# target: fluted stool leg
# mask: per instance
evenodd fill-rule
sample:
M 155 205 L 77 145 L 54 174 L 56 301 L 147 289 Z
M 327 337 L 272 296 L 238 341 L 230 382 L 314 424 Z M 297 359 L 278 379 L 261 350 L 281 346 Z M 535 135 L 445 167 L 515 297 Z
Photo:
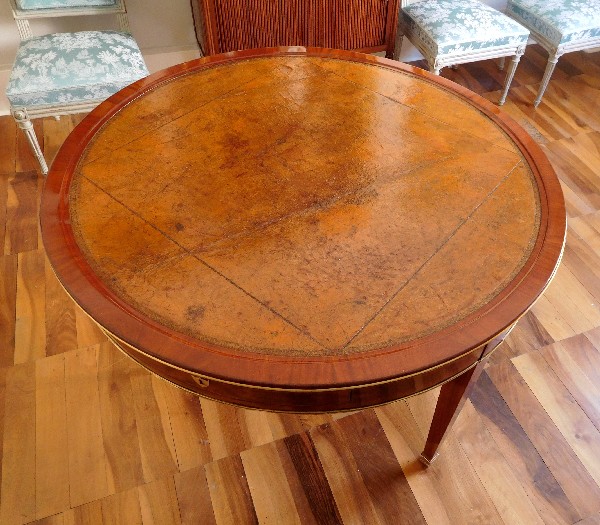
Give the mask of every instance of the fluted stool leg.
M 48 167 L 35 133 L 33 125 L 25 108 L 12 109 L 13 116 L 18 125 L 24 132 L 26 136 L 34 154 L 39 162 L 43 176 L 47 175 L 48 171 Z

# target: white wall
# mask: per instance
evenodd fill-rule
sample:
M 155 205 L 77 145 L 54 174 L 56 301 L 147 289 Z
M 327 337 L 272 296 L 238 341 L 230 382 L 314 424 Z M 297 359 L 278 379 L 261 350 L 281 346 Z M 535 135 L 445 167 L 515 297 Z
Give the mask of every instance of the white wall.
M 151 72 L 199 56 L 194 31 L 190 4 L 190 0 L 127 0 L 129 19 L 133 34 L 138 42 Z M 4 95 L 6 85 L 19 40 L 15 22 L 12 17 L 9 2 L 5 0 L 0 0 L 0 115 L 8 113 L 8 102 Z M 32 31 L 36 34 L 97 28 L 100 22 L 105 29 L 117 29 L 115 18 L 108 16 L 101 20 L 79 18 L 38 20 L 32 22 Z M 405 40 L 400 60 L 404 61 L 417 60 L 421 55 Z M 497 8 L 504 9 L 507 0 L 481 0 Z

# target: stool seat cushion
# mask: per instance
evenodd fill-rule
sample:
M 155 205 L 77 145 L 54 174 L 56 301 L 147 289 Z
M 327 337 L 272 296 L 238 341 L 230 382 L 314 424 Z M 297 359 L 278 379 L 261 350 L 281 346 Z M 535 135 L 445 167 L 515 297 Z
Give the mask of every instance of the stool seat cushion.
M 425 43 L 434 56 L 463 53 L 503 46 L 512 46 L 516 47 L 527 42 L 529 31 L 518 23 L 496 10 L 476 0 L 423 0 L 411 4 L 402 9 L 403 23 Z
M 73 33 L 60 33 L 34 37 L 21 42 L 9 80 L 6 94 L 12 106 L 39 106 L 84 103 L 103 100 L 127 85 L 147 75 L 148 72 L 138 45 L 130 34 L 116 31 L 85 31 Z
M 564 44 L 600 36 L 600 0 L 508 0 L 506 13 L 520 20 L 534 31 L 540 34 L 557 47 Z

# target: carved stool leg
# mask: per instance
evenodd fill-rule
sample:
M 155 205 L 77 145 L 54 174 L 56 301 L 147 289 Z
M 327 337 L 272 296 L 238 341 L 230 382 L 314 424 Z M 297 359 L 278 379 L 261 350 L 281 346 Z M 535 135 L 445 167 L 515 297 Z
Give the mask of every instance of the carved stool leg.
M 523 51 L 514 55 L 509 66 L 505 79 L 503 92 L 499 101 L 498 105 L 503 105 L 505 102 L 511 84 L 515 74 L 516 69 L 523 53 Z
M 423 452 L 421 453 L 420 460 L 425 466 L 429 466 L 437 457 L 437 450 L 443 441 L 469 395 L 473 385 L 477 380 L 483 368 L 483 362 L 479 361 L 477 365 L 443 385 L 441 389 L 425 446 Z
M 564 53 L 556 51 L 553 55 L 550 55 L 548 61 L 546 69 L 539 89 L 537 97 L 534 102 L 534 107 L 537 107 L 540 103 L 543 95 L 547 87 L 554 70 L 559 58 Z
M 24 132 L 33 151 L 40 165 L 42 173 L 45 176 L 48 172 L 48 167 L 42 152 L 34 130 L 33 125 L 24 107 L 19 109 L 13 109 L 12 112 L 14 118 L 19 126 Z

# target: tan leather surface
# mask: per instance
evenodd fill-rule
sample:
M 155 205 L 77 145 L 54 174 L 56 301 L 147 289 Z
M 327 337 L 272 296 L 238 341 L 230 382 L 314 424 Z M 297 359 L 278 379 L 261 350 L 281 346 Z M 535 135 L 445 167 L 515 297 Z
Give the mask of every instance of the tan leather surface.
M 221 65 L 173 80 L 125 107 L 97 134 L 78 166 L 70 190 L 70 210 L 77 241 L 95 272 L 111 290 L 142 313 L 193 338 L 240 350 L 286 356 L 349 354 L 400 343 L 443 329 L 484 306 L 507 286 L 526 262 L 538 235 L 540 206 L 534 175 L 510 139 L 490 119 L 457 96 L 413 75 L 372 65 L 323 58 L 298 56 L 256 59 Z

